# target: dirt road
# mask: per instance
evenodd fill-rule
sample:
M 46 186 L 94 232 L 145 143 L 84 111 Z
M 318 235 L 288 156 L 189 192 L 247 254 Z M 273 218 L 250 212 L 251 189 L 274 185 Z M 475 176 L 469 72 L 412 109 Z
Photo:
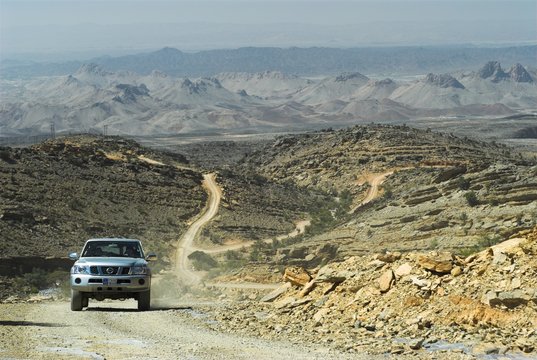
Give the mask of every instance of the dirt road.
M 175 272 L 179 279 L 188 285 L 199 283 L 201 276 L 191 269 L 188 255 L 194 250 L 193 243 L 200 229 L 217 214 L 221 198 L 221 190 L 215 180 L 215 174 L 205 174 L 203 185 L 207 189 L 209 196 L 209 200 L 206 209 L 198 219 L 191 224 L 189 228 L 182 237 L 178 240 L 178 247 L 176 255 Z
M 383 173 L 377 174 L 370 174 L 367 178 L 367 183 L 369 181 L 370 187 L 366 193 L 365 198 L 356 206 L 349 211 L 349 215 L 353 213 L 360 207 L 370 202 L 375 199 L 378 195 L 379 190 L 378 189 L 381 184 L 385 181 L 388 176 L 394 173 L 394 170 Z
M 211 321 L 207 315 L 185 306 L 164 307 L 147 312 L 138 312 L 134 300 L 123 302 L 90 302 L 90 307 L 82 312 L 70 312 L 68 302 L 46 302 L 38 304 L 0 304 L 0 359 L 301 359 L 352 358 L 348 355 L 340 354 L 321 346 L 306 347 L 282 341 L 270 341 L 218 332 L 210 330 L 199 324 L 200 318 L 204 321 Z

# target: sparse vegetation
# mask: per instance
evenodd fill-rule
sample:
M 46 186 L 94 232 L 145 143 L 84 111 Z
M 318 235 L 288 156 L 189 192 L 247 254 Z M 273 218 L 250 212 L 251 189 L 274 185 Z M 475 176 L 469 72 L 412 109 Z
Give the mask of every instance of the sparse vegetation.
M 462 176 L 458 178 L 457 183 L 459 189 L 464 190 L 468 190 L 470 187 L 470 181 L 464 177 Z
M 478 205 L 479 203 L 479 201 L 475 192 L 473 191 L 469 191 L 464 194 L 464 196 L 469 206 L 474 207 Z

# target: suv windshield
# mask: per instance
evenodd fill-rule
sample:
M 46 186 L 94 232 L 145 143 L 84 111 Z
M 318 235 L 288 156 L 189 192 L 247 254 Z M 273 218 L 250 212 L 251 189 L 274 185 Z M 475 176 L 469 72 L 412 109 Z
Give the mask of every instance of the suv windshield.
M 139 242 L 133 241 L 89 241 L 86 245 L 82 253 L 82 257 L 122 257 L 141 258 L 143 257 L 141 248 Z

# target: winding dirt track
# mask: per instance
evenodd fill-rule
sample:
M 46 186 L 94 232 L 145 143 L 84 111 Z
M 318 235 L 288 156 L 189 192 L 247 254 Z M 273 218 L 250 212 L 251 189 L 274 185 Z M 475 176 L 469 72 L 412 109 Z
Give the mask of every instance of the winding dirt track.
M 207 190 L 209 195 L 209 200 L 205 212 L 195 221 L 191 225 L 185 234 L 179 239 L 176 256 L 175 268 L 175 272 L 179 279 L 183 281 L 188 285 L 192 285 L 200 282 L 201 278 L 199 274 L 191 269 L 188 257 L 189 254 L 194 251 L 193 243 L 200 229 L 213 218 L 217 214 L 222 194 L 220 189 L 215 180 L 215 174 L 205 174 L 203 184 Z
M 359 208 L 375 199 L 378 195 L 379 190 L 378 189 L 381 184 L 385 181 L 388 176 L 395 172 L 392 170 L 379 174 L 374 174 L 370 176 L 368 180 L 370 187 L 367 192 L 365 198 L 361 202 L 361 203 L 356 206 L 349 211 L 349 215 L 353 213 Z

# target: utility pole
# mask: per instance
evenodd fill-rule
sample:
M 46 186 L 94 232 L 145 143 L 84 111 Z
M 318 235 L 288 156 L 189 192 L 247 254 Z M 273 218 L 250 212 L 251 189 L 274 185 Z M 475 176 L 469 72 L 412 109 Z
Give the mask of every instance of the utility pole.
M 54 139 L 55 139 L 55 126 L 54 122 L 51 122 L 50 127 L 51 138 Z
M 103 128 L 103 135 L 106 136 L 108 135 L 108 125 L 104 125 Z

